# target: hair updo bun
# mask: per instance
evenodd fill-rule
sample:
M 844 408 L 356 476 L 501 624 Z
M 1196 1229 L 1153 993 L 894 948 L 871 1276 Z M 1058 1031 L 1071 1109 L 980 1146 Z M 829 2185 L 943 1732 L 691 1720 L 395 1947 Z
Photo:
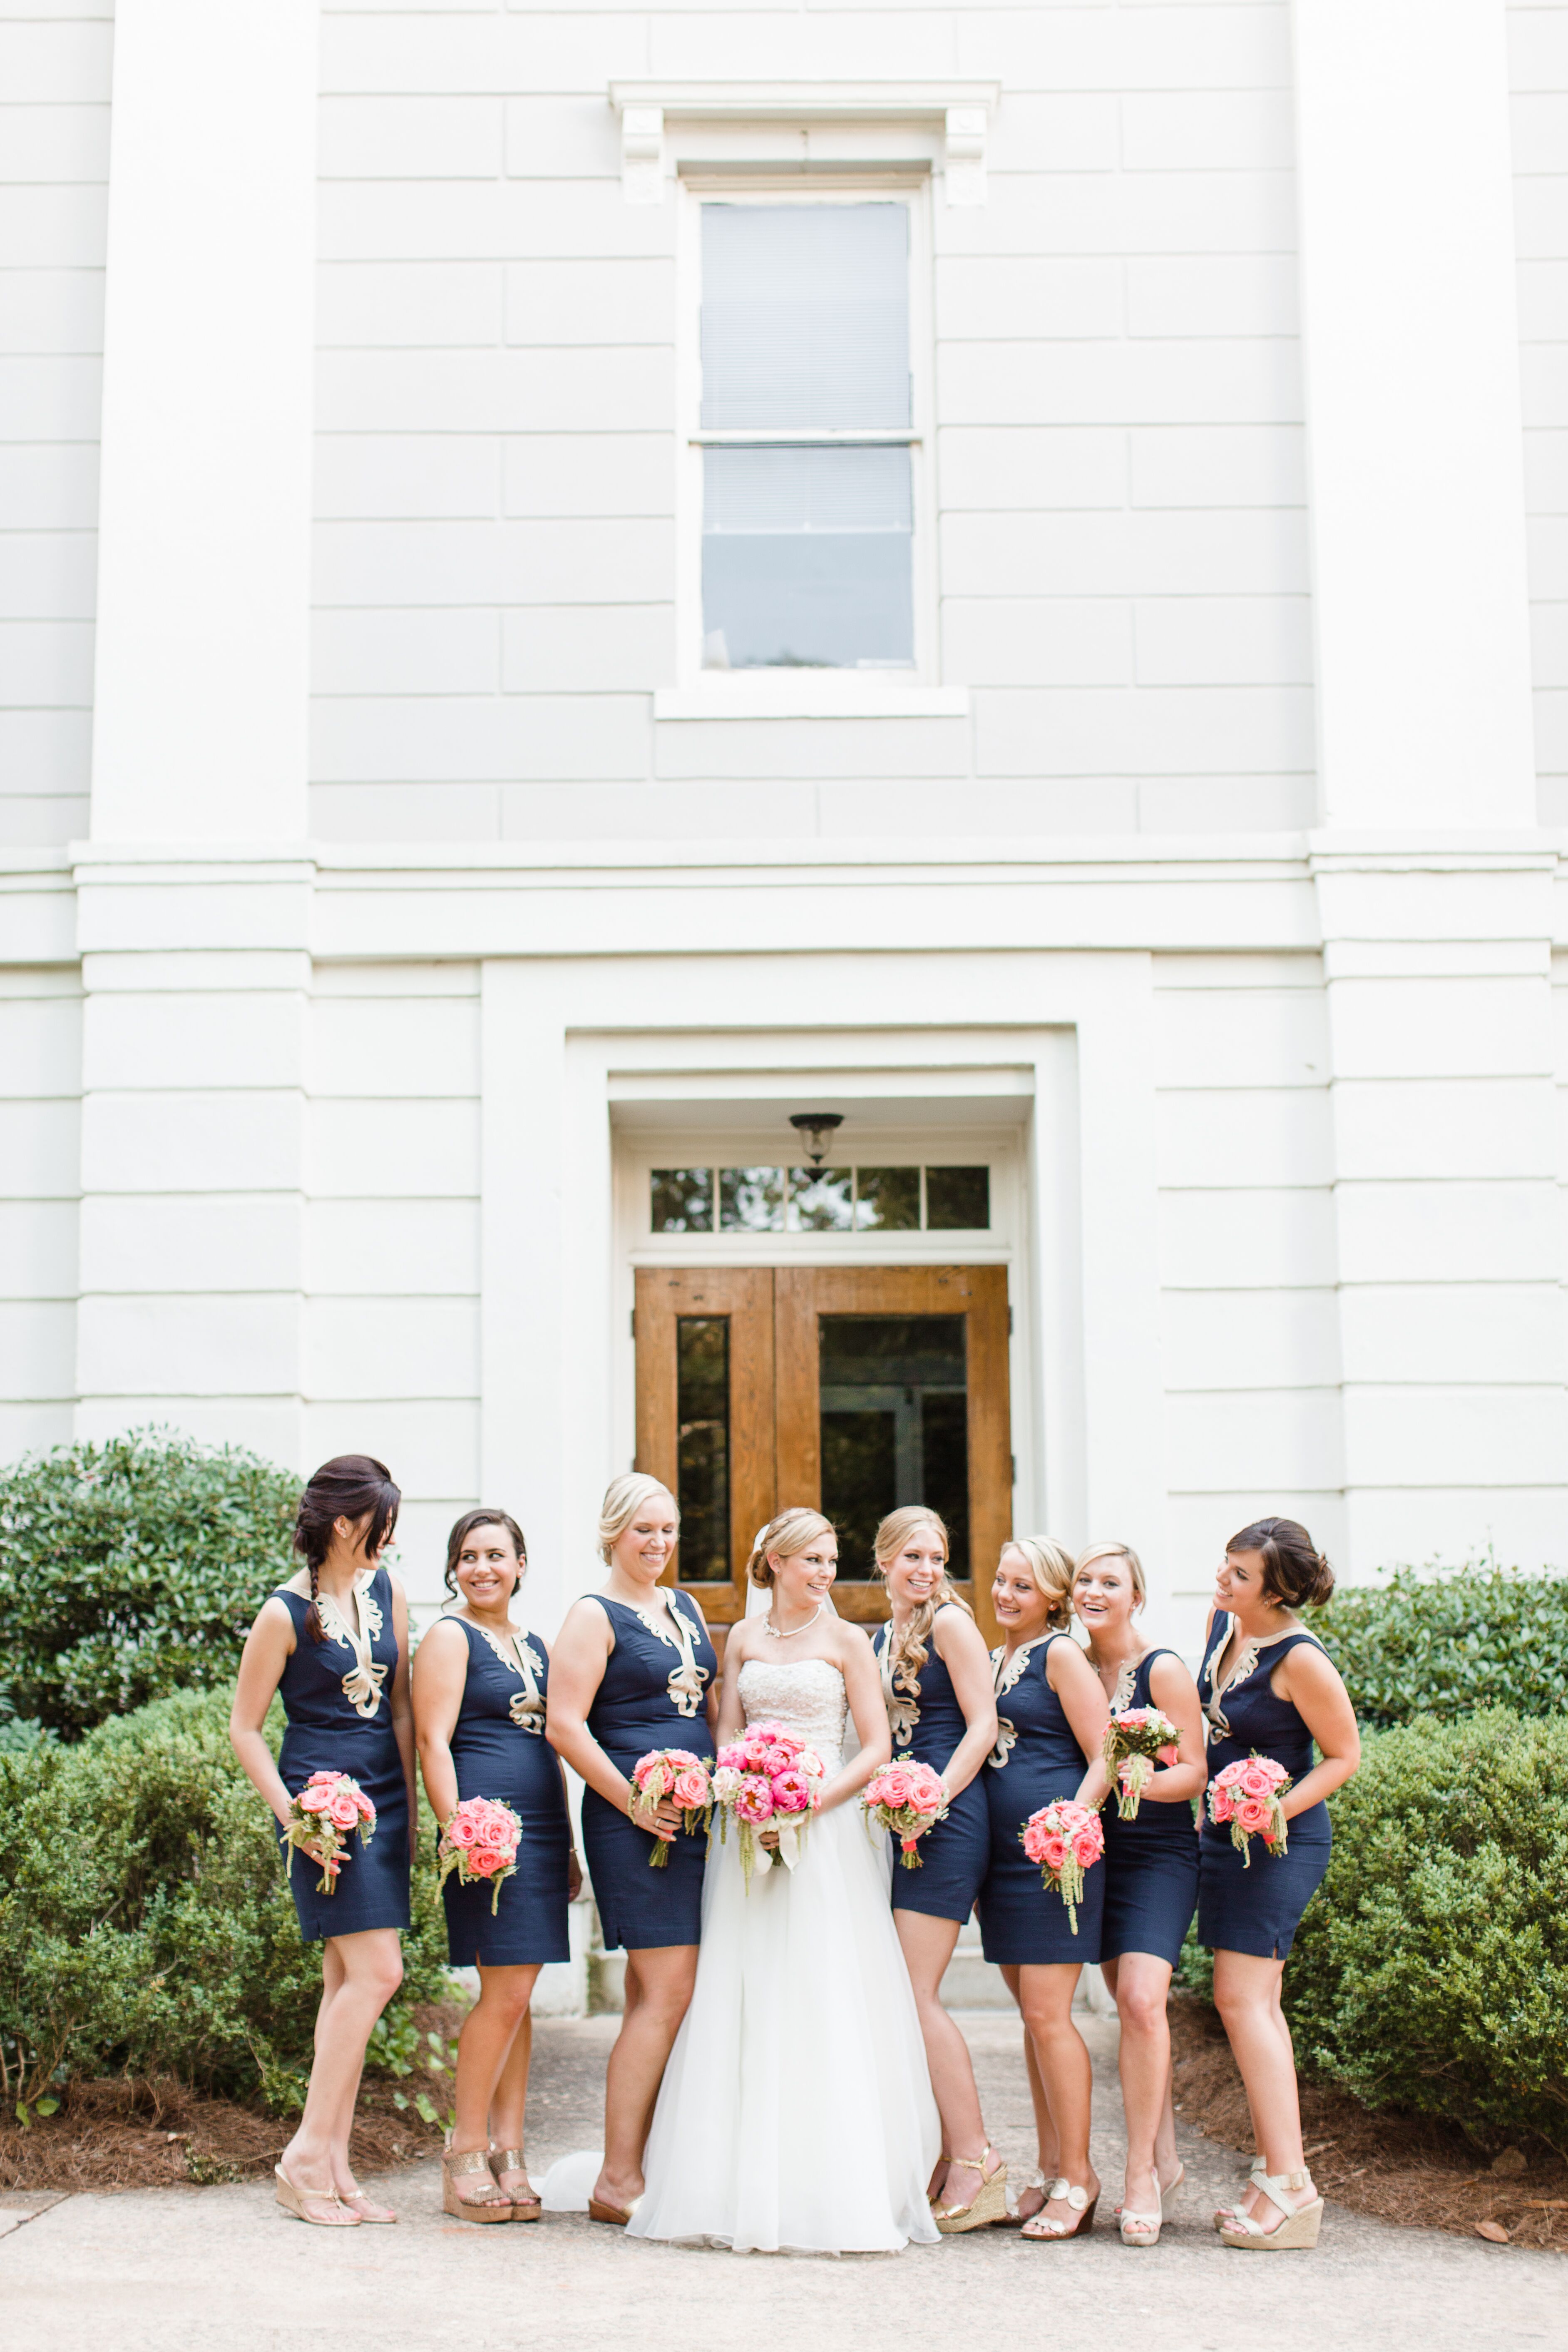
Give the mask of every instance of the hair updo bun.
M 1334 1573 L 1325 1557 L 1314 1549 L 1309 1533 L 1300 1522 L 1274 1516 L 1250 1524 L 1231 1538 L 1226 1548 L 1228 1554 L 1257 1551 L 1264 1562 L 1262 1586 L 1264 1596 L 1290 1610 L 1321 1607 L 1330 1600 L 1335 1586 Z
M 768 1554 L 786 1559 L 800 1556 L 823 1536 L 837 1534 L 830 1520 L 810 1507 L 787 1507 L 757 1532 L 747 1564 L 748 1581 L 763 1589 L 773 1586 L 776 1579 Z

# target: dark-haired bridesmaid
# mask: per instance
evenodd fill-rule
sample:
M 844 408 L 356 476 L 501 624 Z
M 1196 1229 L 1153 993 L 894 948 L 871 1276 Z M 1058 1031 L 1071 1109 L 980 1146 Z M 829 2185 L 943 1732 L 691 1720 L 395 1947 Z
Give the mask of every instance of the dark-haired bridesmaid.
M 322 1981 L 309 2089 L 300 2123 L 275 2170 L 278 2203 L 302 2221 L 326 2227 L 395 2221 L 357 2187 L 350 2163 L 349 2142 L 362 2068 L 373 2028 L 403 1980 L 399 1932 L 408 1927 L 415 1795 L 407 1614 L 404 1588 L 380 1562 L 395 1528 L 401 1496 L 384 1465 L 368 1456 L 337 1456 L 314 1473 L 300 1499 L 293 1544 L 305 1566 L 261 1608 L 245 1643 L 230 1720 L 230 1738 L 242 1767 L 278 1820 L 282 1845 L 292 1801 L 317 1770 L 352 1775 L 375 1806 L 377 1823 L 368 1846 L 353 1836 L 332 1892 L 322 1895 L 309 1855 L 295 1854 L 289 1878 L 303 1940 L 323 1942 Z M 288 1725 L 276 1766 L 262 1728 L 274 1695 L 281 1697 Z
M 499 1887 L 449 1874 L 443 1890 L 451 1965 L 479 1968 L 480 1994 L 459 2032 L 453 2128 L 444 2163 L 446 2210 L 481 2221 L 535 2221 L 542 2210 L 524 2167 L 524 2118 L 531 2045 L 530 1999 L 542 1965 L 569 1958 L 568 1906 L 582 1876 L 572 1847 L 562 1767 L 544 1737 L 550 1654 L 542 1640 L 513 1624 L 510 1609 L 527 1568 L 525 1539 L 515 1519 L 483 1507 L 462 1516 L 449 1534 L 445 1581 L 456 1602 L 424 1635 L 413 1675 L 415 1719 L 422 1771 L 432 1811 L 444 1827 L 460 1801 L 479 1796 L 509 1805 L 523 1825 L 513 1872 Z
M 1246 2088 L 1259 2161 L 1244 2204 L 1215 2216 L 1227 2246 L 1274 2252 L 1316 2245 L 1323 2206 L 1304 2163 L 1293 2045 L 1279 1998 L 1283 1970 L 1300 1916 L 1328 1869 L 1332 1837 L 1325 1799 L 1359 1769 L 1360 1741 L 1354 1712 L 1342 1679 L 1317 1638 L 1300 1623 L 1298 1610 L 1324 1604 L 1333 1591 L 1333 1573 L 1300 1522 L 1270 1517 L 1249 1525 L 1231 1538 L 1217 1576 L 1197 1685 L 1206 1720 L 1210 1784 L 1228 1765 L 1258 1756 L 1280 1764 L 1294 1783 L 1283 1799 L 1288 1850 L 1276 1855 L 1255 1835 L 1246 1864 L 1227 1828 L 1205 1818 L 1200 1845 L 1198 1939 L 1215 1951 L 1214 1997 Z

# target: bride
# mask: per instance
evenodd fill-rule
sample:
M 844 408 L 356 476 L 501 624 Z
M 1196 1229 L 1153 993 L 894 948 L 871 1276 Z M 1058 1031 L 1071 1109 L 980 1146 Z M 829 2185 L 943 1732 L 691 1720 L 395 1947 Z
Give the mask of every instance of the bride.
M 714 1840 L 705 1882 L 697 1984 L 658 2096 L 646 2158 L 646 2189 L 627 2227 L 631 2236 L 724 2242 L 735 2250 L 889 2251 L 938 2237 L 926 2197 L 941 2139 L 915 2004 L 889 1906 L 890 1849 L 884 1834 L 872 1845 L 857 1798 L 891 1747 L 882 1691 L 866 1633 L 835 1616 L 827 1597 L 837 1572 L 837 1536 L 817 1512 L 786 1509 L 760 1534 L 748 1568 L 751 1582 L 771 1590 L 771 1606 L 731 1629 L 726 1645 L 718 1739 L 728 1744 L 752 1721 L 777 1722 L 820 1751 L 829 1778 L 794 1868 L 780 1856 L 744 1883 L 736 1835 Z M 847 1716 L 852 1717 L 859 1751 L 843 1761 Z

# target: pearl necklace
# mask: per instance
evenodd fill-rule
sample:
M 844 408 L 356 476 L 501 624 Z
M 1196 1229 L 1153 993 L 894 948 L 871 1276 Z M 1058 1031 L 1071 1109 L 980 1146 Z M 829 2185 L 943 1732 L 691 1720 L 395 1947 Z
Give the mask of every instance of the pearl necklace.
M 808 1630 L 817 1622 L 826 1604 L 823 1601 L 819 1603 L 812 1616 L 800 1626 L 786 1632 L 781 1630 L 773 1621 L 773 1612 L 771 1609 L 763 1619 L 763 1630 L 770 1637 L 780 1641 L 792 1639 Z

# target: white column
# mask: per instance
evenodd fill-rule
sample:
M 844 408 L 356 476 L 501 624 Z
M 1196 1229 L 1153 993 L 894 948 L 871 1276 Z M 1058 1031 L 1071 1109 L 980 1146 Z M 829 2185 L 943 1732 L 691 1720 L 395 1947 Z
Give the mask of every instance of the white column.
M 1533 826 L 1535 802 L 1504 0 L 1296 0 L 1297 113 L 1305 382 L 1310 459 L 1321 768 L 1325 821 L 1336 829 Z
M 301 839 L 305 834 L 317 16 L 312 0 L 118 0 L 115 28 L 91 829 L 95 842 Z

